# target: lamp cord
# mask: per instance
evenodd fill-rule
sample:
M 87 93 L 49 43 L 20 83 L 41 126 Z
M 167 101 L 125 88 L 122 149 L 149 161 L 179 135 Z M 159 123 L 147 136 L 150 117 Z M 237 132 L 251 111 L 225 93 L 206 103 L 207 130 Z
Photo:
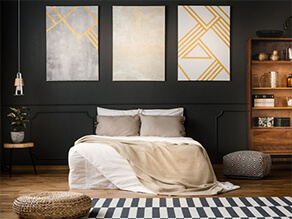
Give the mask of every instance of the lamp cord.
M 21 52 L 20 49 L 21 45 L 20 38 L 20 0 L 18 0 L 18 72 L 20 72 L 20 63 L 21 65 L 20 60 L 20 55 L 21 57 L 20 52 Z

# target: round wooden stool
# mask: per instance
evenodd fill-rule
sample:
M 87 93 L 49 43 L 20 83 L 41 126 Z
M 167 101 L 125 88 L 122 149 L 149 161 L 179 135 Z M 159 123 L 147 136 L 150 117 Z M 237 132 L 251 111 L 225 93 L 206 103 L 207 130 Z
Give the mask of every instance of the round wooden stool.
M 35 165 L 32 154 L 31 149 L 32 148 L 34 147 L 34 143 L 33 142 L 30 142 L 26 143 L 4 143 L 4 147 L 5 149 L 9 149 L 10 151 L 9 168 L 9 174 L 11 178 L 12 168 L 12 153 L 14 149 L 28 149 L 34 169 L 35 174 L 37 175 L 37 173 Z

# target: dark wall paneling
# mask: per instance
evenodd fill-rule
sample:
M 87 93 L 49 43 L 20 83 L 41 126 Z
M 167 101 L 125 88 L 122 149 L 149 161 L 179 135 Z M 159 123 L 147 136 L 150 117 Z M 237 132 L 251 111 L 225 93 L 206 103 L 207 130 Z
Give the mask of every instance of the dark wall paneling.
M 216 129 L 216 133 L 217 137 L 216 140 L 217 152 L 221 154 L 222 155 L 236 151 L 241 150 L 245 150 L 246 148 L 246 142 L 245 138 L 243 143 L 242 140 L 242 136 L 246 136 L 246 125 L 245 127 L 246 119 L 246 111 L 231 110 L 222 110 L 220 114 L 216 117 L 216 124 L 217 122 Z
M 128 109 L 137 107 L 142 108 L 157 108 L 184 107 L 187 119 L 186 123 L 187 135 L 196 139 L 206 147 L 213 162 L 221 162 L 222 155 L 231 151 L 246 148 L 245 95 L 245 41 L 251 37 L 256 37 L 255 32 L 261 29 L 282 29 L 283 22 L 291 13 L 291 1 L 219 1 L 187 0 L 183 1 L 175 0 L 118 0 L 114 1 L 108 0 L 21 0 L 21 41 L 22 45 L 21 56 L 21 69 L 25 82 L 24 97 L 13 97 L 14 90 L 13 83 L 17 68 L 17 0 L 1 0 L 1 63 L 1 76 L 2 124 L 1 131 L 4 141 L 10 141 L 8 120 L 6 116 L 9 106 L 27 106 L 32 109 L 34 118 L 27 130 L 26 140 L 33 140 L 36 144 L 35 152 L 38 164 L 66 164 L 67 151 L 77 138 L 83 135 L 94 133 L 93 122 L 96 115 L 96 106 Z M 205 5 L 231 5 L 231 82 L 177 82 L 177 8 L 178 4 Z M 166 82 L 112 82 L 112 5 L 166 5 Z M 99 5 L 100 82 L 46 82 L 46 48 L 45 9 L 46 5 Z M 15 154 L 15 162 L 19 164 L 31 164 L 25 150 Z M 285 32 L 284 37 L 291 37 L 291 32 Z M 225 112 L 219 119 L 221 111 Z
M 73 145 L 73 141 L 79 138 L 84 135 L 91 133 L 93 128 L 94 119 L 88 116 L 87 112 L 68 112 L 53 112 L 39 113 L 31 122 L 31 139 L 36 143 L 35 152 L 39 160 L 66 160 L 69 148 Z

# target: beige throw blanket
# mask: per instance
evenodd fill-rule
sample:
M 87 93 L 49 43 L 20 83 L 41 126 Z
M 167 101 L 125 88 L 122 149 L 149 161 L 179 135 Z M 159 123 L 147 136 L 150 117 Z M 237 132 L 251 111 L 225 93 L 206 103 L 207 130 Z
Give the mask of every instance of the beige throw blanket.
M 213 169 L 206 151 L 202 146 L 193 144 L 177 144 L 165 142 L 154 142 L 127 140 L 122 140 L 110 139 L 94 136 L 85 136 L 77 141 L 75 144 L 84 143 L 99 143 L 108 145 L 115 149 L 120 155 L 128 161 L 141 184 L 150 190 L 158 194 L 167 195 L 213 195 L 224 191 L 223 187 L 218 185 L 222 183 L 217 182 Z

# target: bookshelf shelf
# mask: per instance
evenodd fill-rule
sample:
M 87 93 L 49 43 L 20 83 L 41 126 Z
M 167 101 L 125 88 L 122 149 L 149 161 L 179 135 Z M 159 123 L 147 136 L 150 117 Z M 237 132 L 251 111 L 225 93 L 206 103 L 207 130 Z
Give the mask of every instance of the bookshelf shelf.
M 263 127 L 253 126 L 253 129 L 255 129 L 263 131 L 267 131 L 268 129 L 268 131 L 274 129 L 281 130 L 282 129 L 286 130 L 284 129 L 292 129 L 291 125 L 290 127 Z
M 292 92 L 292 87 L 278 87 L 274 88 L 268 87 L 254 87 L 251 89 L 256 90 L 291 90 Z
M 253 110 L 292 110 L 292 107 L 252 107 Z
M 252 64 L 292 64 L 292 61 L 286 61 L 282 60 L 278 61 L 266 61 L 252 60 Z

